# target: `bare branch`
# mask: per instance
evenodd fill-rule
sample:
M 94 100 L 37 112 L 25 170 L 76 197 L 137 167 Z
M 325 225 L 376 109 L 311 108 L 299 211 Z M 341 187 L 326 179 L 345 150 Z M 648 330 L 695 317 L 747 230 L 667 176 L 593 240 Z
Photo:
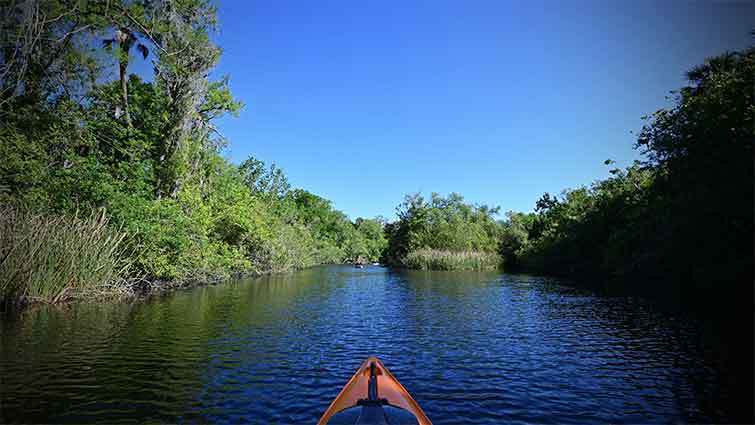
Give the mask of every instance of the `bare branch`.
M 55 41 L 57 42 L 61 42 L 65 40 L 65 39 L 74 35 L 80 32 L 88 29 L 92 27 L 92 25 L 88 24 L 67 33 Z

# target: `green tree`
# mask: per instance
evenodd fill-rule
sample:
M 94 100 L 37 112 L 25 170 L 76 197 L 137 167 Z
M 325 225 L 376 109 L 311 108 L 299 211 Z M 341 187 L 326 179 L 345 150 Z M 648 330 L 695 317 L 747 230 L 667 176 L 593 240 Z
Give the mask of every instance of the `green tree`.
M 625 169 L 612 169 L 610 178 L 594 183 L 591 187 L 565 191 L 560 198 L 545 194 L 536 204 L 536 216 L 523 223 L 522 216 L 510 215 L 503 229 L 501 247 L 504 256 L 531 269 L 548 273 L 587 276 L 619 282 L 633 282 L 633 289 L 644 294 L 690 304 L 719 306 L 737 303 L 743 291 L 751 290 L 752 266 L 753 141 L 755 137 L 753 98 L 755 91 L 755 50 L 749 49 L 741 52 L 727 53 L 708 60 L 688 73 L 689 85 L 679 90 L 674 107 L 655 112 L 639 135 L 636 147 L 642 150 L 645 159 Z
M 403 265 L 406 257 L 410 252 L 418 250 L 433 250 L 457 252 L 478 252 L 493 253 L 497 252 L 500 227 L 494 218 L 500 209 L 483 205 L 477 206 L 465 203 L 461 195 L 454 193 L 445 198 L 434 192 L 428 202 L 419 194 L 407 195 L 397 209 L 398 221 L 385 228 L 389 242 L 384 260 L 390 264 Z
M 357 218 L 354 224 L 358 233 L 364 241 L 364 248 L 361 254 L 370 261 L 374 262 L 379 261 L 387 247 L 387 239 L 385 238 L 384 225 L 380 218 L 370 219 Z
M 243 179 L 248 188 L 254 193 L 267 198 L 277 201 L 285 198 L 291 188 L 287 178 L 281 169 L 272 163 L 268 168 L 264 161 L 257 159 L 250 155 L 239 167 Z
M 510 211 L 506 213 L 506 220 L 501 223 L 500 244 L 500 252 L 505 264 L 511 267 L 515 267 L 520 266 L 519 261 L 522 251 L 528 246 L 530 234 L 533 233 L 533 228 L 537 216 L 534 214 L 528 214 Z

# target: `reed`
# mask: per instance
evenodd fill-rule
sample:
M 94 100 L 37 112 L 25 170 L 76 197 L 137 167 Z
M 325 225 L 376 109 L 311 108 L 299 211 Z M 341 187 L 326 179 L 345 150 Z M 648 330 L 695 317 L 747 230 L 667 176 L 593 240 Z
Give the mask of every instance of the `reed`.
M 54 303 L 74 298 L 121 296 L 132 292 L 129 277 L 131 262 L 126 252 L 126 234 L 110 226 L 104 212 L 94 212 L 84 217 L 78 215 L 66 216 L 35 212 L 20 208 L 4 206 L 0 208 L 0 301 L 25 303 L 32 302 Z
M 493 270 L 501 267 L 501 257 L 493 253 L 470 251 L 462 251 L 458 252 L 442 250 L 426 249 L 419 249 L 408 253 L 404 259 L 404 265 L 411 269 L 426 270 Z

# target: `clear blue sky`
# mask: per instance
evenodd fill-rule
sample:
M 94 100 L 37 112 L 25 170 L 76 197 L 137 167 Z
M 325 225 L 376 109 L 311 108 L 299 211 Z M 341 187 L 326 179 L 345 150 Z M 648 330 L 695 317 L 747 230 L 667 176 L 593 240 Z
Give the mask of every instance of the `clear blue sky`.
M 282 167 L 293 184 L 327 198 L 351 217 L 394 216 L 394 208 L 407 192 L 460 192 L 468 201 L 528 212 L 543 192 L 560 193 L 561 189 L 585 185 L 609 175 L 603 161 L 610 157 L 623 167 L 638 157 L 630 131 L 638 131 L 643 123 L 640 117 L 668 104 L 667 93 L 682 86 L 684 71 L 711 55 L 752 45 L 751 31 L 755 26 L 755 1 L 669 2 L 584 2 L 425 1 L 367 2 L 219 1 L 220 30 L 216 40 L 224 50 L 216 75 L 230 74 L 232 90 L 246 105 L 239 118 L 224 118 L 219 126 L 231 143 L 227 154 L 237 164 L 250 154 Z

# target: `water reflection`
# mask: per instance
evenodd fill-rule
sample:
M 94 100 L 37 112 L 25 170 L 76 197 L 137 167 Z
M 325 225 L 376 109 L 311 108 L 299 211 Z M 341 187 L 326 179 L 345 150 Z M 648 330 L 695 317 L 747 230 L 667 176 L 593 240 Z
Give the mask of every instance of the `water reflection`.
M 415 397 L 435 423 L 556 422 L 560 423 L 651 422 L 725 422 L 726 383 L 715 355 L 719 347 L 702 344 L 695 325 L 656 312 L 633 299 L 599 297 L 543 278 L 485 273 L 396 272 L 377 267 L 359 268 L 332 266 L 175 293 L 139 303 L 35 308 L 17 317 L 3 317 L 0 329 L 0 422 L 130 422 L 160 421 L 290 423 L 313 423 L 366 356 L 378 355 Z

